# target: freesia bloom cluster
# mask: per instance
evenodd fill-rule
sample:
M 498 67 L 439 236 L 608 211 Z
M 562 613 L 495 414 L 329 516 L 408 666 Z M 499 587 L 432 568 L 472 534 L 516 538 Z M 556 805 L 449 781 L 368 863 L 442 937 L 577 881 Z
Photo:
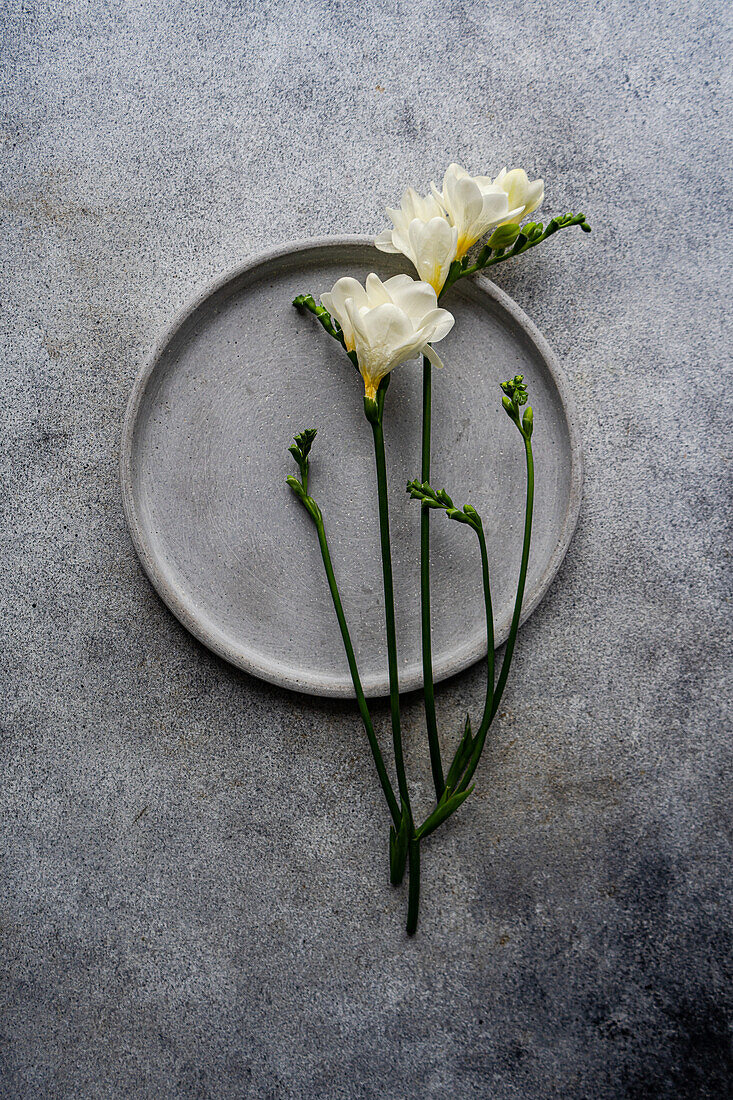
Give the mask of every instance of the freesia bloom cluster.
M 347 352 L 355 352 L 368 400 L 374 400 L 381 380 L 398 364 L 423 354 L 436 366 L 443 366 L 431 344 L 444 338 L 455 323 L 451 313 L 438 307 L 438 299 L 454 262 L 463 258 L 477 241 L 501 225 L 516 225 L 539 206 L 545 196 L 543 180 L 530 181 L 524 169 L 502 170 L 497 177 L 471 176 L 457 164 L 451 164 L 444 175 L 442 190 L 431 184 L 431 193 L 422 198 L 412 187 L 405 191 L 400 209 L 386 209 L 394 225 L 374 240 L 380 251 L 403 254 L 411 260 L 421 280 L 416 281 L 405 275 L 397 275 L 382 283 L 376 274 L 369 274 L 364 287 L 353 277 L 340 278 L 329 293 L 321 294 L 321 305 L 339 325 Z
M 414 265 L 421 279 L 429 283 L 440 294 L 452 263 L 463 258 L 470 248 L 499 225 L 519 223 L 540 206 L 544 197 L 544 182 L 540 179 L 531 182 L 523 169 L 502 170 L 496 178 L 485 176 L 471 176 L 456 163 L 450 165 L 444 176 L 442 191 L 431 183 L 431 194 L 423 198 L 410 187 L 405 192 L 399 209 L 387 208 L 387 213 L 394 226 L 375 238 L 375 245 L 383 252 L 404 254 Z

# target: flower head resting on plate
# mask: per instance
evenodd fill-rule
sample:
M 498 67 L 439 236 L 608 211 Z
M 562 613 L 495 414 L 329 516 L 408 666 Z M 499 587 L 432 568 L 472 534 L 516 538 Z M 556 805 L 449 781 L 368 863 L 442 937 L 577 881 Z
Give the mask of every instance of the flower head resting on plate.
M 436 291 L 427 282 L 417 281 L 404 274 L 394 276 L 383 283 L 376 274 L 370 273 L 364 287 L 355 278 L 345 277 L 338 280 L 330 292 L 321 295 L 322 305 L 341 326 L 346 350 L 356 352 L 359 369 L 365 384 L 365 398 L 374 400 L 381 380 L 398 364 L 425 354 L 436 367 L 443 365 L 429 342 L 442 340 L 453 327 L 455 317 L 448 311 L 438 307 Z

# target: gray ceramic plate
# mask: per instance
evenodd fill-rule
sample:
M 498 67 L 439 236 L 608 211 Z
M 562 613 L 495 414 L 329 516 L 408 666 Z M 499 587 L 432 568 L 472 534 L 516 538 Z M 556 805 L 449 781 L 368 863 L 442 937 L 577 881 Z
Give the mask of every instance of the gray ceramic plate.
M 362 279 L 373 269 L 383 277 L 411 269 L 402 258 L 381 254 L 364 238 L 332 239 L 287 246 L 237 268 L 204 292 L 181 313 L 159 343 L 135 383 L 124 424 L 121 463 L 125 510 L 135 546 L 149 578 L 168 607 L 199 640 L 236 666 L 276 684 L 319 695 L 350 696 L 353 691 L 311 521 L 284 482 L 295 467 L 287 449 L 295 432 L 312 425 L 320 429 L 312 454 L 310 487 L 324 514 L 335 567 L 366 693 L 375 696 L 388 692 L 371 430 L 363 415 L 361 379 L 342 350 L 309 315 L 301 315 L 290 302 L 301 291 L 318 296 L 345 273 Z M 577 518 L 581 489 L 581 453 L 568 390 L 548 345 L 522 311 L 490 281 L 481 278 L 457 284 L 442 303 L 456 315 L 456 326 L 438 348 L 447 366 L 433 375 L 433 484 L 478 507 L 487 530 L 498 642 L 507 637 L 521 546 L 525 484 L 523 442 L 501 408 L 498 382 L 519 372 L 526 376 L 535 413 L 536 514 L 524 615 L 536 608 L 565 555 Z M 421 366 L 418 361 L 401 365 L 393 372 L 385 416 L 402 689 L 421 686 L 419 598 L 419 505 L 408 500 L 404 484 L 420 471 Z M 434 666 L 437 680 L 454 674 L 486 654 L 478 543 L 471 529 L 432 514 L 432 552 Z

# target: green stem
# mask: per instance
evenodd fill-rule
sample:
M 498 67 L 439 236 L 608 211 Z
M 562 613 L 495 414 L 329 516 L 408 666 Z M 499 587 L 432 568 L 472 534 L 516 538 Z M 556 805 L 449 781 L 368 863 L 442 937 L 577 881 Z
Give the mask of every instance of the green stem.
M 320 548 L 331 594 L 343 641 L 358 705 L 379 777 L 396 829 L 399 828 L 402 815 L 392 787 L 376 737 L 360 679 L 353 648 L 335 577 L 325 532 L 324 524 L 319 512 L 315 520 Z
M 531 440 L 525 437 L 527 485 L 524 537 L 520 573 L 512 623 L 499 677 L 495 690 L 491 713 L 492 721 L 498 709 L 508 676 L 517 635 L 526 580 L 529 559 L 533 509 L 534 489 L 534 466 Z
M 530 549 L 534 492 L 534 467 L 531 440 L 524 436 L 527 475 L 526 504 L 522 555 L 514 610 L 507 644 L 498 681 L 493 691 L 493 698 L 490 705 L 485 710 L 481 725 L 476 737 L 476 744 L 468 767 L 457 789 L 457 793 L 466 789 L 477 767 L 483 748 L 487 732 L 498 709 L 509 673 L 518 630 L 526 581 Z M 489 612 L 490 604 L 487 600 L 487 617 Z M 493 660 L 492 662 L 492 681 L 493 679 Z M 488 569 L 485 578 L 488 580 Z M 493 630 L 491 639 L 493 643 Z
M 421 511 L 421 540 L 420 555 L 421 589 L 422 656 L 424 693 L 424 701 L 432 774 L 437 800 L 441 798 L 444 788 L 444 781 L 436 717 L 432 658 L 429 555 L 430 551 L 430 508 L 422 504 Z M 423 483 L 430 481 L 431 439 L 431 376 L 432 368 L 430 360 L 424 355 L 423 360 L 423 413 L 422 436 L 421 477 Z
M 485 738 L 485 733 L 488 728 L 493 703 L 494 691 L 495 661 L 495 651 L 493 613 L 490 585 L 489 564 L 484 532 L 482 526 L 478 526 L 476 529 L 480 547 L 482 567 L 482 575 L 486 618 L 487 640 L 487 676 L 486 699 L 481 725 L 478 734 L 478 738 Z
M 415 835 L 404 761 L 400 719 L 399 688 L 393 582 L 389 526 L 386 465 L 383 429 L 383 410 L 386 387 L 383 383 L 378 392 L 376 416 L 368 415 L 373 431 L 377 480 L 385 610 L 391 713 L 395 761 L 399 791 L 404 807 L 403 811 L 409 815 L 409 878 L 407 931 L 411 936 L 416 930 L 418 917 L 420 882 L 420 861 L 419 842 Z
M 410 803 L 403 753 L 400 717 L 399 690 L 393 580 L 390 541 L 387 489 L 386 461 L 382 423 L 382 408 L 378 416 L 371 422 L 374 440 L 379 510 L 379 515 L 383 576 L 391 714 L 395 759 L 400 795 L 409 811 Z
M 420 892 L 420 842 L 413 833 L 409 845 L 409 872 L 408 909 L 406 931 L 408 935 L 414 935 L 417 929 Z
M 559 224 L 553 219 L 539 236 L 532 240 L 525 240 L 520 244 L 515 244 L 512 248 L 495 252 L 492 256 L 481 263 L 477 263 L 463 268 L 456 262 L 449 273 L 439 298 L 459 279 L 470 275 L 521 254 L 535 247 L 558 231 L 576 225 L 580 225 L 589 233 L 591 228 L 585 222 L 585 215 L 579 214 Z M 523 240 L 520 235 L 519 241 Z

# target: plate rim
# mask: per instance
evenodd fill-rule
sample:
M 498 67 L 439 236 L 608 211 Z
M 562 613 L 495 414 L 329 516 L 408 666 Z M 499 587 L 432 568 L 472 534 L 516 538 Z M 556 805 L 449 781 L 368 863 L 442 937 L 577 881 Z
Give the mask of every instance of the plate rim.
M 148 383 L 164 350 L 195 311 L 230 283 L 265 264 L 302 252 L 338 247 L 369 246 L 378 254 L 372 235 L 330 235 L 287 242 L 268 249 L 234 265 L 204 285 L 179 307 L 160 333 L 136 374 L 123 417 L 119 469 L 124 514 L 135 550 L 146 575 L 159 597 L 181 624 L 202 644 L 238 669 L 280 687 L 314 696 L 336 698 L 356 698 L 350 680 L 298 676 L 292 666 L 275 660 L 261 661 L 231 646 L 207 629 L 206 622 L 192 614 L 187 604 L 178 595 L 151 552 L 136 507 L 133 490 L 133 444 L 137 417 Z M 570 490 L 560 538 L 529 599 L 525 601 L 519 625 L 525 623 L 544 598 L 570 547 L 580 514 L 584 470 L 583 453 L 575 399 L 553 349 L 531 319 L 513 299 L 485 275 L 477 273 L 470 281 L 501 306 L 534 344 L 557 389 L 568 430 L 570 447 Z M 471 667 L 486 654 L 486 639 L 477 636 L 433 663 L 436 684 Z M 365 677 L 363 685 L 366 696 L 380 699 L 389 694 L 385 678 Z M 401 695 L 422 688 L 422 668 L 415 673 L 400 675 Z M 508 627 L 497 632 L 496 649 L 507 639 Z

